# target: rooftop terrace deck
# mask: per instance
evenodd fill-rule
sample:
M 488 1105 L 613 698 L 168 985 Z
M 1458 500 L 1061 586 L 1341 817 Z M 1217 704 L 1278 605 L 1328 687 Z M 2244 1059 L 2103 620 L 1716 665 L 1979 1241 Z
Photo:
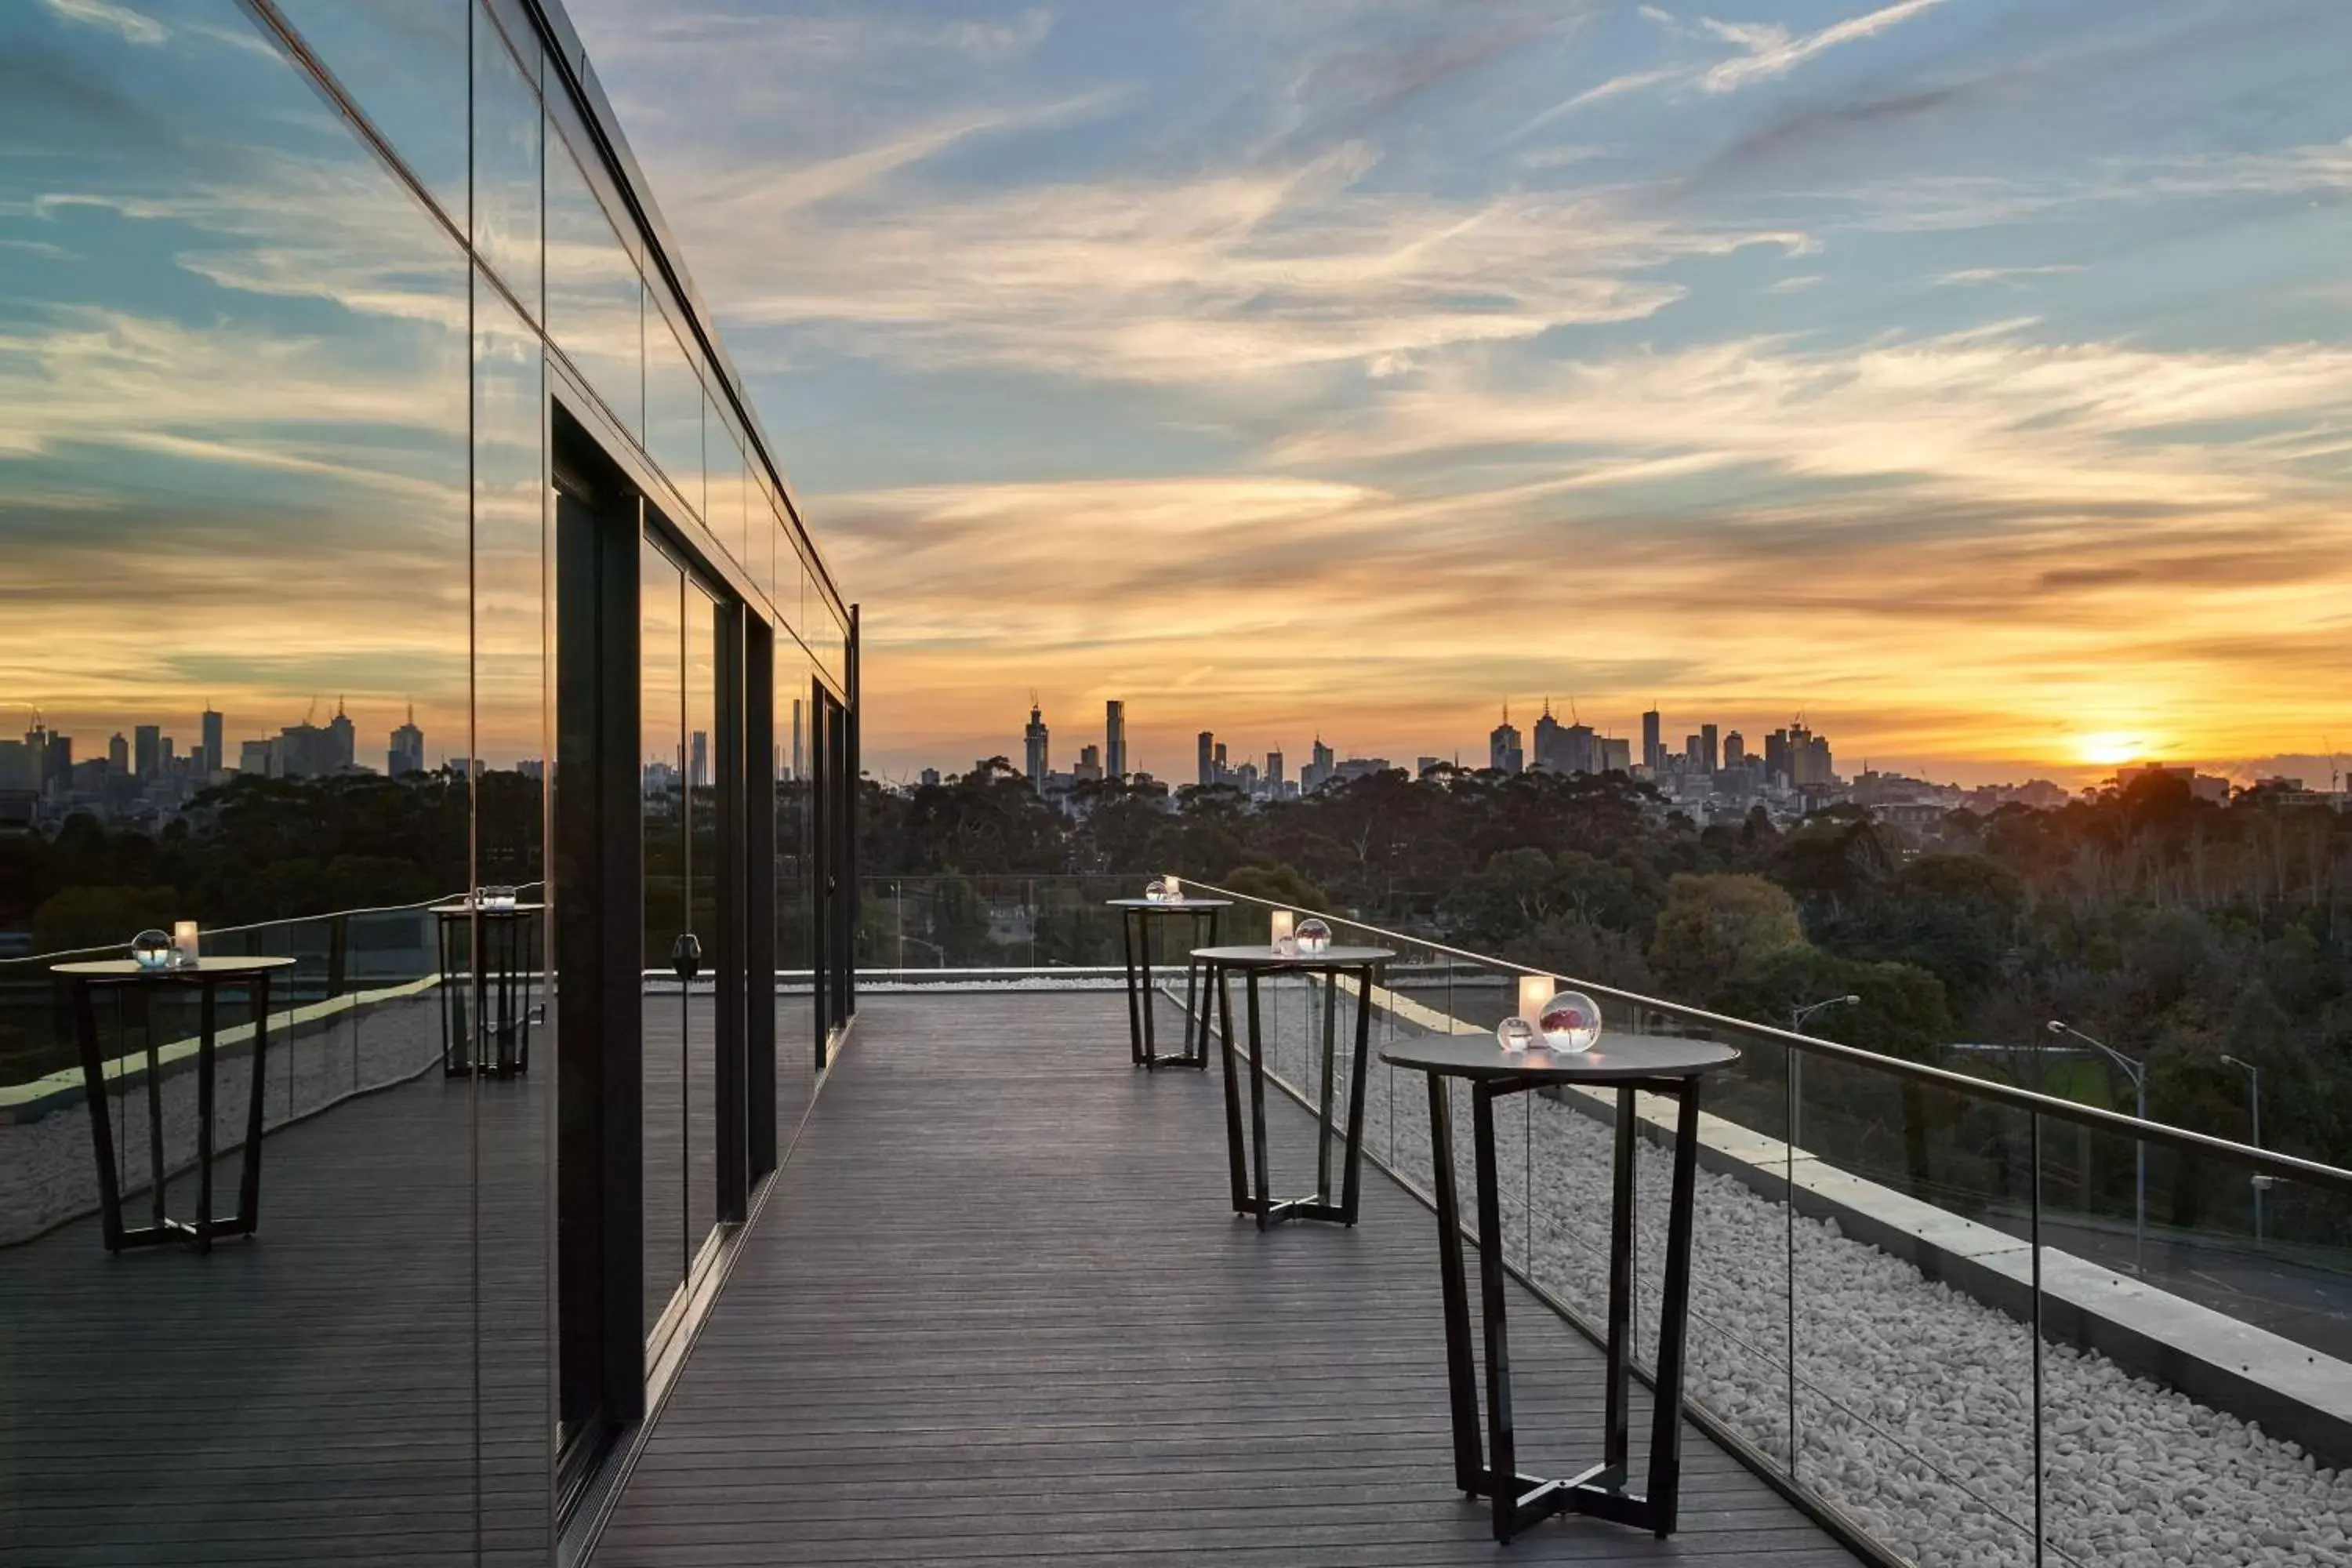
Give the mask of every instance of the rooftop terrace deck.
M 1827 1534 L 1694 1429 L 1685 1434 L 1684 1531 L 1670 1542 L 1591 1520 L 1553 1521 L 1497 1549 L 1485 1511 L 1453 1489 L 1433 1219 L 1407 1192 L 1369 1169 L 1360 1227 L 1296 1225 L 1262 1235 L 1229 1213 L 1215 1075 L 1132 1070 L 1117 994 L 1061 992 L 994 995 L 872 996 L 660 1417 L 595 1553 L 597 1568 L 874 1561 L 941 1565 L 1003 1562 L 1318 1565 L 1734 1560 L 1797 1568 L 1853 1561 Z M 1599 1353 L 1525 1292 L 1516 1293 L 1511 1342 L 1524 1465 L 1558 1474 L 1599 1445 Z M 1286 1101 L 1270 1111 L 1278 1175 L 1307 1168 L 1311 1119 Z

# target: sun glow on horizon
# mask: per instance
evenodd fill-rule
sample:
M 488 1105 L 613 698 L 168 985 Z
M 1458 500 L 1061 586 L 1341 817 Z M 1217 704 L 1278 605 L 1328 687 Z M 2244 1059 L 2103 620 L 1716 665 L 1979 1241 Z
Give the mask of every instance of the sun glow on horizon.
M 2075 752 L 2083 762 L 2101 766 L 2117 766 L 2138 760 L 2147 755 L 2152 750 L 2148 736 L 2139 732 L 2116 731 L 2097 731 L 2083 735 L 2074 743 Z

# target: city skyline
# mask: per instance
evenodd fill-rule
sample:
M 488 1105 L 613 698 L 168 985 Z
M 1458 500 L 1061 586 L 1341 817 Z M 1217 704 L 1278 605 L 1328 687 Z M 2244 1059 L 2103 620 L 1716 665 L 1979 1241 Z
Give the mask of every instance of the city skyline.
M 2352 414 L 2352 357 L 2339 346 L 2351 210 L 2339 93 L 2319 63 L 2352 48 L 2352 12 L 2290 0 L 2248 19 L 2193 0 L 2108 9 L 1991 0 L 1789 0 L 1729 15 L 1679 6 L 1040 7 L 1013 16 L 913 2 L 860 7 L 703 0 L 652 23 L 620 0 L 582 0 L 579 20 L 764 407 L 792 446 L 800 498 L 867 598 L 865 756 L 880 773 L 969 761 L 1006 693 L 1036 686 L 1061 714 L 1130 700 L 1137 764 L 1171 775 L 1203 721 L 1261 747 L 1325 731 L 1393 757 L 1476 747 L 1496 695 L 1575 691 L 1586 715 L 1625 724 L 1652 701 L 1752 727 L 1803 711 L 1850 752 L 1951 778 L 2092 777 L 2128 752 L 2226 768 L 2324 752 L 2351 727 L 2351 513 L 2335 433 Z

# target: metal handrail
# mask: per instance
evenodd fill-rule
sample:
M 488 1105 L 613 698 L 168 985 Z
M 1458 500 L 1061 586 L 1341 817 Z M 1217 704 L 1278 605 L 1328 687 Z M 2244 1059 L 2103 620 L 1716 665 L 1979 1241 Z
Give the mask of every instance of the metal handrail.
M 365 915 L 420 910 L 467 897 L 465 891 L 435 895 L 420 900 L 381 906 L 365 906 L 237 925 L 206 928 L 205 936 L 236 935 L 282 927 Z M 0 957 L 0 966 L 53 963 L 68 959 L 124 951 L 131 943 L 127 941 L 81 948 Z M 541 882 L 516 884 L 519 890 L 541 887 Z
M 1592 994 L 1712 1029 L 1728 1031 L 1826 1059 L 1843 1062 L 2114 1135 L 2226 1160 L 2256 1172 L 2302 1183 L 2352 1198 L 2352 1170 L 2282 1153 L 1915 1062 L 1460 949 L 1423 937 L 1394 931 L 1347 916 L 1326 913 L 1322 917 L 1386 939 L 1438 952 L 1485 968 L 1517 974 L 1548 976 Z M 1273 910 L 1289 906 L 1201 880 L 1193 884 L 1222 896 Z

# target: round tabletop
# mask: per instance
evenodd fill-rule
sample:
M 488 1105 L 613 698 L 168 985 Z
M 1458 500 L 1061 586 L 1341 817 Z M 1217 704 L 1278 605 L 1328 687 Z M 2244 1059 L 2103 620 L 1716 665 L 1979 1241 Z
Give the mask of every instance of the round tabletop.
M 151 969 L 129 959 L 68 963 L 51 965 L 51 973 L 78 978 L 90 979 L 178 981 L 243 978 L 257 973 L 289 967 L 297 962 L 293 957 L 266 956 L 224 956 L 200 959 L 195 965 L 173 968 Z
M 1207 964 L 1243 970 L 1323 969 L 1338 967 L 1363 967 L 1386 962 L 1397 956 L 1393 951 L 1378 947 L 1333 945 L 1320 952 L 1284 954 L 1269 944 L 1210 947 L 1194 951 L 1190 956 Z
M 428 911 L 446 919 L 477 914 L 492 919 L 515 919 L 542 910 L 546 905 L 539 902 L 519 902 L 511 907 L 500 908 L 478 906 L 461 901 L 431 906 Z
M 1185 912 L 1208 910 L 1232 907 L 1232 900 L 1216 899 L 1198 899 L 1186 897 L 1177 900 L 1154 900 L 1140 898 L 1124 898 L 1106 900 L 1106 907 L 1152 911 Z
M 1740 1051 L 1717 1041 L 1671 1037 L 1603 1033 L 1591 1049 L 1581 1053 L 1557 1052 L 1537 1046 L 1518 1054 L 1506 1052 L 1492 1036 L 1435 1036 L 1398 1043 L 1381 1050 L 1381 1059 L 1399 1067 L 1472 1079 L 1509 1078 L 1563 1082 L 1609 1083 L 1647 1079 L 1696 1077 L 1738 1061 Z

